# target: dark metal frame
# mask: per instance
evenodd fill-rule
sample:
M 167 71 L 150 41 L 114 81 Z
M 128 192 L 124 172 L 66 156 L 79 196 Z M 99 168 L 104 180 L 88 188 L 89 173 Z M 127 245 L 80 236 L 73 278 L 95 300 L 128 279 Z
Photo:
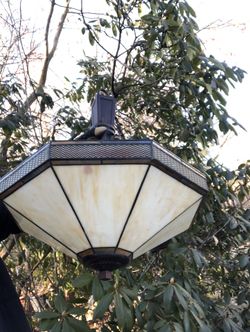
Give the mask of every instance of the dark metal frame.
M 103 247 L 105 248 L 100 248 L 88 249 L 77 254 L 79 261 L 83 262 L 86 266 L 101 272 L 102 271 L 112 271 L 119 268 L 123 267 L 129 264 L 132 260 L 132 253 L 126 250 L 114 247 L 113 248 L 109 247 L 109 248 Z
M 113 129 L 115 118 L 116 101 L 114 97 L 112 96 L 105 95 L 100 93 L 97 93 L 93 103 L 92 106 L 92 111 L 91 122 L 93 127 L 105 126 L 108 128 Z

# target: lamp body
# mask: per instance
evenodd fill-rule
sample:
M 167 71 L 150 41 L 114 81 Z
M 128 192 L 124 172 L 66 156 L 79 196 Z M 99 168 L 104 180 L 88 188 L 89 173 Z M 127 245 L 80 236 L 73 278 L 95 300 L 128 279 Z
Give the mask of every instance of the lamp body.
M 103 95 L 99 93 L 98 93 L 95 98 L 92 107 L 92 111 L 91 122 L 93 127 L 104 126 L 110 127 L 114 124 L 115 116 L 115 111 L 116 103 L 115 99 L 111 96 Z
M 51 142 L 43 147 L 0 180 L 0 198 L 15 220 L 19 228 L 33 236 L 72 257 L 77 258 L 92 268 L 102 271 L 115 269 L 127 264 L 133 259 L 152 249 L 187 229 L 190 225 L 204 195 L 207 190 L 206 179 L 201 173 L 184 162 L 173 154 L 151 140 L 133 141 L 65 141 Z

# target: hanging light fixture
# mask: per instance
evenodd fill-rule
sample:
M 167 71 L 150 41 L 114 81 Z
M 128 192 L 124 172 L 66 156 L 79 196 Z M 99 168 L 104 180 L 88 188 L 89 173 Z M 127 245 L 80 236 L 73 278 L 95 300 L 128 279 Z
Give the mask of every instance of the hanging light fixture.
M 207 189 L 205 176 L 170 152 L 151 140 L 112 140 L 114 132 L 115 101 L 113 97 L 97 94 L 92 111 L 92 128 L 75 141 L 52 141 L 44 146 L 0 180 L 0 198 L 21 230 L 74 258 L 77 258 L 87 266 L 99 271 L 111 271 L 126 265 L 133 259 L 154 248 L 180 233 L 188 229 Z

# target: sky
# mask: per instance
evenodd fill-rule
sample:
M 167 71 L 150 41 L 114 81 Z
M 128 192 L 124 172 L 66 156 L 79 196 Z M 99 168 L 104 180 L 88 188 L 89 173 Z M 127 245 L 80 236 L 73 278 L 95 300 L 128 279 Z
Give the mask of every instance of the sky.
M 225 61 L 231 66 L 236 65 L 250 73 L 250 50 L 249 46 L 250 36 L 250 0 L 244 0 L 233 1 L 223 0 L 188 0 L 188 2 L 194 9 L 197 15 L 196 19 L 200 28 L 199 37 L 203 42 L 207 55 L 211 54 L 221 61 Z M 236 84 L 236 89 L 231 89 L 229 97 L 227 97 L 227 109 L 230 115 L 237 119 L 247 130 L 246 132 L 239 128 L 237 136 L 230 135 L 229 137 L 221 139 L 222 146 L 216 147 L 211 150 L 211 156 L 218 156 L 218 161 L 230 168 L 237 167 L 239 163 L 250 159 L 250 118 L 249 111 L 248 96 L 250 85 L 250 76 L 247 75 L 242 84 Z M 76 21 L 75 24 L 67 22 L 56 56 L 52 63 L 49 75 L 63 84 L 64 76 L 71 78 L 79 77 L 79 68 L 76 64 L 79 59 L 83 57 L 83 50 L 89 50 L 89 46 L 84 39 L 80 31 L 80 26 Z M 24 10 L 31 14 L 30 18 L 36 25 L 40 22 L 42 31 L 42 24 L 47 17 L 48 9 L 45 4 L 49 4 L 48 0 L 39 2 L 43 5 L 38 9 L 38 1 L 23 0 Z M 103 0 L 88 1 L 84 0 L 83 3 L 85 11 L 100 12 L 106 11 L 102 7 Z M 80 0 L 72 0 L 71 5 L 76 7 Z M 58 0 L 59 3 L 63 3 L 63 0 Z M 95 52 L 94 47 L 91 52 Z

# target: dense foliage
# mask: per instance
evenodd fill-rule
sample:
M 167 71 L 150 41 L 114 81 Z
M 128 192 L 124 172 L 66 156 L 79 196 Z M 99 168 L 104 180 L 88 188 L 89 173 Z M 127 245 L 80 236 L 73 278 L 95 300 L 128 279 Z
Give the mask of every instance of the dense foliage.
M 72 83 L 71 88 L 66 91 L 55 89 L 48 91 L 33 82 L 32 87 L 37 94 L 33 104 L 22 101 L 25 95 L 24 86 L 13 77 L 1 79 L 0 93 L 1 175 L 24 158 L 34 149 L 48 140 L 63 135 L 71 139 L 88 127 L 88 117 L 80 111 L 83 103 L 91 101 L 97 91 L 102 90 L 117 97 L 116 129 L 118 137 L 151 137 L 205 173 L 209 184 L 209 192 L 190 230 L 173 239 L 157 250 L 138 258 L 128 268 L 115 272 L 112 281 L 100 281 L 94 273 L 83 268 L 80 264 L 27 236 L 12 237 L 1 248 L 29 316 L 33 318 L 33 325 L 45 331 L 112 331 L 207 332 L 212 331 L 237 332 L 248 331 L 250 326 L 250 288 L 249 284 L 250 262 L 249 247 L 250 211 L 247 207 L 250 185 L 250 162 L 243 163 L 235 170 L 230 170 L 208 157 L 209 147 L 219 143 L 219 135 L 237 130 L 238 122 L 227 113 L 225 99 L 234 83 L 243 81 L 244 72 L 236 67 L 230 67 L 225 63 L 205 54 L 201 42 L 197 36 L 198 27 L 195 21 L 195 13 L 185 0 L 107 0 L 108 13 L 99 17 L 75 9 L 74 14 L 82 21 L 82 33 L 92 46 L 100 48 L 101 57 L 94 57 L 86 55 L 79 63 L 82 76 L 80 80 Z M 60 107 L 53 102 L 60 98 Z M 34 311 L 41 311 L 37 315 L 33 317 Z

